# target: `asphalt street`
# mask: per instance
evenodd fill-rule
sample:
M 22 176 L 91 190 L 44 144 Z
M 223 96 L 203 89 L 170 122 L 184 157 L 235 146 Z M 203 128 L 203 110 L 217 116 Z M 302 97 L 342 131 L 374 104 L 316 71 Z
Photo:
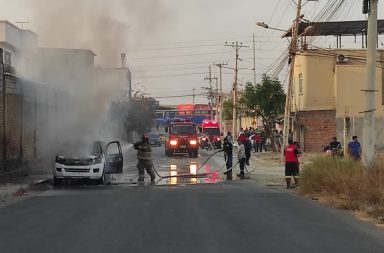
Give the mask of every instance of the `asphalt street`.
M 323 206 L 316 202 L 299 197 L 280 186 L 268 187 L 257 183 L 253 180 L 236 180 L 229 182 L 221 180 L 222 158 L 217 157 L 209 161 L 208 166 L 201 167 L 201 172 L 209 172 L 210 177 L 195 179 L 168 179 L 159 181 L 156 185 L 146 184 L 142 187 L 135 184 L 136 175 L 134 153 L 127 155 L 124 175 L 115 178 L 112 185 L 101 186 L 82 184 L 70 184 L 59 187 L 52 187 L 26 200 L 0 209 L 0 253 L 45 252 L 214 252 L 366 252 L 384 252 L 384 231 L 370 224 L 359 221 L 346 212 Z M 155 163 L 161 175 L 180 175 L 188 172 L 191 163 L 196 163 L 198 168 L 210 153 L 205 151 L 196 159 L 181 157 L 169 159 L 164 154 L 163 148 L 154 148 Z

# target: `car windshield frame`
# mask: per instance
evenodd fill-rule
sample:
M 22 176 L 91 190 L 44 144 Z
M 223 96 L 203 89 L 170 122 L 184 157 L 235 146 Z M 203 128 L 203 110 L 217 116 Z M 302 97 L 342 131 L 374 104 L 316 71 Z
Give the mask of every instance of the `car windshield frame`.
M 219 136 L 220 134 L 220 129 L 218 128 L 204 128 L 203 131 L 204 134 L 209 136 L 213 135 L 215 136 Z
M 192 124 L 177 124 L 175 125 L 171 125 L 170 130 L 170 134 L 178 135 L 180 134 L 184 134 L 188 135 L 191 134 L 195 134 L 197 133 L 196 126 Z
M 148 136 L 149 138 L 154 139 L 159 139 L 160 138 L 160 134 L 158 133 L 149 133 Z

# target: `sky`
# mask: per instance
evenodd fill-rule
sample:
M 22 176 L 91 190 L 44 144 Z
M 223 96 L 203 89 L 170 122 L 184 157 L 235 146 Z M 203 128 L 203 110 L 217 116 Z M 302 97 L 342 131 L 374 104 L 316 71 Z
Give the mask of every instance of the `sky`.
M 235 50 L 230 46 L 225 46 L 225 43 L 242 42 L 245 47 L 240 49 L 239 76 L 240 90 L 248 80 L 253 82 L 254 73 L 258 83 L 263 73 L 275 74 L 281 55 L 285 56 L 289 41 L 281 38 L 282 32 L 255 26 L 256 21 L 265 22 L 271 27 L 287 30 L 296 16 L 296 3 L 292 0 L 178 0 L 11 0 L 0 0 L 0 20 L 8 20 L 14 23 L 22 21 L 29 22 L 23 25 L 25 29 L 31 29 L 39 35 L 39 45 L 47 47 L 92 49 L 96 55 L 96 65 L 107 67 L 121 67 L 120 53 L 127 53 L 127 63 L 132 72 L 132 82 L 134 91 L 140 90 L 149 96 L 155 97 L 163 105 L 192 103 L 195 92 L 195 103 L 207 103 L 204 87 L 210 87 L 207 79 L 209 66 L 215 63 L 226 63 L 229 68 L 234 68 Z M 361 13 L 362 0 L 348 0 L 340 7 L 337 15 L 329 20 L 363 20 L 367 17 Z M 343 2 L 340 0 L 304 1 L 302 12 L 307 20 L 315 21 L 321 11 L 332 2 Z M 232 69 L 223 69 L 223 90 L 226 94 L 231 90 L 234 74 Z M 324 37 L 312 42 L 318 46 L 335 47 L 337 40 L 333 37 Z M 288 73 L 286 63 L 277 76 L 286 86 Z M 255 37 L 256 71 L 253 71 L 253 33 Z M 346 39 L 344 47 L 357 47 L 361 44 Z M 379 18 L 383 18 L 384 2 L 379 0 Z M 212 76 L 219 77 L 218 68 L 212 65 Z M 216 81 L 211 84 L 215 89 Z

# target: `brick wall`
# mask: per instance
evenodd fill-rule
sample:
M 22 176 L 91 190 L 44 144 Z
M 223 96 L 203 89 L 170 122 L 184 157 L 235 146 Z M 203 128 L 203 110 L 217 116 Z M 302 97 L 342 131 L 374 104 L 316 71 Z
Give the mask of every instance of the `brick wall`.
M 300 142 L 305 152 L 319 152 L 324 144 L 326 144 L 330 142 L 332 138 L 336 136 L 336 110 L 323 110 L 321 111 L 303 111 L 297 113 L 297 124 L 302 133 L 300 137 Z
M 40 97 L 36 91 L 46 89 L 46 87 L 37 85 L 33 83 L 25 83 L 25 81 L 8 80 L 7 109 L 7 164 L 6 169 L 11 170 L 20 164 L 18 162 L 22 158 L 21 163 L 27 163 L 41 157 L 45 157 L 50 148 L 46 141 L 52 134 L 52 129 L 48 129 L 49 120 L 54 122 L 58 114 L 59 107 L 54 103 L 49 103 L 46 96 Z M 3 120 L 2 95 L 0 91 L 0 173 L 2 169 L 3 151 L 4 147 L 2 139 L 3 135 Z M 48 114 L 52 115 L 49 118 Z
M 20 154 L 20 137 L 21 131 L 20 126 L 21 128 L 20 120 L 21 116 L 20 111 L 20 95 L 8 94 L 7 99 L 8 103 L 7 104 L 7 111 L 8 115 L 7 124 L 7 133 L 8 159 L 15 159 L 19 158 Z
M 33 160 L 35 157 L 35 116 L 34 118 L 35 112 L 35 106 L 34 102 L 26 101 L 24 101 L 23 112 L 23 156 L 24 160 L 29 161 Z

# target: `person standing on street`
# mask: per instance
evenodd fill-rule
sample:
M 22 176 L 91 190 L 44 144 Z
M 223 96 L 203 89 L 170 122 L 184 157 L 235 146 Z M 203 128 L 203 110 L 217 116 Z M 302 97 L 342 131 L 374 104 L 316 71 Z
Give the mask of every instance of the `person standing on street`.
M 292 140 L 288 140 L 288 146 L 284 149 L 285 163 L 285 177 L 287 188 L 287 189 L 291 188 L 291 178 L 293 177 L 295 182 L 295 186 L 299 186 L 299 161 L 298 157 L 302 154 L 298 148 L 294 143 Z
M 245 178 L 245 174 L 244 172 L 246 160 L 245 149 L 244 143 L 240 140 L 238 142 L 239 147 L 238 148 L 238 159 L 240 168 L 240 172 L 237 176 L 241 179 L 243 179 Z
M 153 165 L 151 157 L 151 147 L 149 143 L 149 139 L 147 135 L 143 134 L 142 136 L 142 140 L 141 141 L 134 144 L 134 149 L 138 150 L 137 151 L 137 155 L 138 161 L 137 166 L 139 173 L 139 178 L 138 180 L 140 184 L 140 182 L 144 182 L 144 177 L 145 175 L 144 168 L 150 176 L 151 178 L 151 183 L 154 183 L 156 177 L 154 172 L 153 169 Z
M 266 139 L 267 139 L 264 131 L 262 130 L 260 134 L 259 145 L 259 152 L 262 153 L 263 151 L 264 148 L 264 151 L 267 151 L 266 146 Z
M 247 135 L 244 141 L 245 152 L 246 160 L 246 165 L 250 165 L 249 162 L 251 156 L 252 144 L 248 136 Z
M 280 152 L 281 147 L 280 138 L 281 138 L 280 134 L 278 130 L 275 130 L 274 135 L 274 144 L 275 152 L 281 153 Z
M 358 137 L 357 136 L 353 136 L 352 140 L 348 145 L 348 153 L 354 160 L 359 161 L 361 158 L 361 145 L 358 141 Z
M 257 129 L 255 132 L 254 137 L 253 135 L 254 144 L 253 142 L 254 152 L 259 152 L 260 142 L 260 131 Z
M 225 172 L 227 179 L 228 180 L 232 180 L 232 175 L 233 157 L 233 148 L 232 137 L 231 132 L 228 132 L 226 138 L 225 136 L 223 144 L 224 158 L 225 158 L 227 171 Z

